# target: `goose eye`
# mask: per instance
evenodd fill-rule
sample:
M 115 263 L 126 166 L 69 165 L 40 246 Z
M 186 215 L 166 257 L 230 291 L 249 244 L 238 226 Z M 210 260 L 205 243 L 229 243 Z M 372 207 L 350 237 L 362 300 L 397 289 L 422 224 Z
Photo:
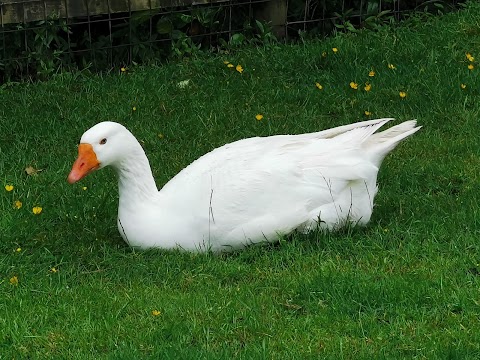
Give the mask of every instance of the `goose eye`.
M 108 139 L 104 138 L 100 141 L 101 146 L 102 145 L 106 144 L 107 140 Z

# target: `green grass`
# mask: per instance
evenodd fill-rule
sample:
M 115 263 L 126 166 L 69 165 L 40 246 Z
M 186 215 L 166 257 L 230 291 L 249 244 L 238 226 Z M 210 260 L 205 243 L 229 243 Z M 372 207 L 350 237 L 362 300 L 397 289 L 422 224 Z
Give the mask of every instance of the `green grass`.
M 435 359 L 476 359 L 480 357 L 480 325 L 479 158 L 480 68 L 467 70 L 466 51 L 480 60 L 480 5 L 471 3 L 466 10 L 426 21 L 415 17 L 402 25 L 372 33 L 342 35 L 323 41 L 266 49 L 247 49 L 224 56 L 201 56 L 160 67 L 131 68 L 128 73 L 93 76 L 81 73 L 60 75 L 45 83 L 4 86 L 0 91 L 0 174 L 2 185 L 0 193 L 0 358 L 115 359 L 207 359 L 242 358 L 301 359 L 305 358 L 378 359 L 424 358 Z M 293 235 L 276 245 L 256 246 L 236 253 L 219 256 L 160 251 L 134 252 L 123 243 L 116 229 L 117 184 L 112 170 L 99 171 L 71 187 L 65 180 L 76 154 L 76 145 L 83 131 L 101 120 L 118 120 L 127 126 L 143 142 L 159 187 L 197 157 L 222 144 L 250 136 L 309 132 L 365 119 L 364 110 L 372 111 L 374 117 L 416 118 L 424 128 L 399 147 L 385 161 L 379 176 L 380 188 L 373 217 L 368 227 L 331 234 Z M 224 59 L 244 66 L 243 75 L 225 66 Z M 28 177 L 23 169 L 30 165 L 43 171 Z M 181 90 L 176 83 L 190 78 L 189 86 Z M 361 84 L 356 92 L 348 87 L 351 80 Z M 373 84 L 370 93 L 362 89 L 366 80 Z M 34 205 L 44 208 L 40 216 L 32 213 Z M 18 199 L 24 204 L 18 211 L 12 204 Z M 2 188 L 6 183 L 16 187 L 9 193 Z M 13 275 L 18 277 L 18 286 L 9 284 Z M 254 120 L 257 113 L 265 115 L 262 121 Z M 317 90 L 314 82 L 322 83 L 324 90 Z M 367 74 L 372 68 L 376 73 L 372 79 Z M 398 91 L 408 92 L 402 101 Z

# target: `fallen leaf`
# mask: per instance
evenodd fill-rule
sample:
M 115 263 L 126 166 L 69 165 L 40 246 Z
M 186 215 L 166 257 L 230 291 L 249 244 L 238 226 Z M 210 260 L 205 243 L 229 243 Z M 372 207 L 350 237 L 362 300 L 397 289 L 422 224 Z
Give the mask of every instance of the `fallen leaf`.
M 180 81 L 177 85 L 178 87 L 182 89 L 187 87 L 189 85 L 190 81 L 190 79 L 188 79 L 186 80 Z
M 34 167 L 30 166 L 29 166 L 25 168 L 25 171 L 27 175 L 31 176 L 36 175 L 44 169 L 35 169 Z

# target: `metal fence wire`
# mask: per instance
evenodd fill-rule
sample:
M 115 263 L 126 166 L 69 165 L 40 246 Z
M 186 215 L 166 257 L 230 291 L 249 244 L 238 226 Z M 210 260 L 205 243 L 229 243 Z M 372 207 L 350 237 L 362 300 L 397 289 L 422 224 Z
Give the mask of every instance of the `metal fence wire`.
M 201 47 L 237 46 L 251 38 L 266 42 L 272 34 L 282 38 L 298 37 L 301 32 L 324 36 L 336 29 L 353 30 L 359 26 L 377 26 L 389 21 L 401 19 L 407 11 L 417 10 L 433 12 L 443 12 L 453 9 L 460 0 L 249 0 L 0 0 L 0 81 L 12 77 L 55 72 L 59 67 L 73 64 L 85 67 L 107 68 L 116 65 L 174 56 L 188 55 Z

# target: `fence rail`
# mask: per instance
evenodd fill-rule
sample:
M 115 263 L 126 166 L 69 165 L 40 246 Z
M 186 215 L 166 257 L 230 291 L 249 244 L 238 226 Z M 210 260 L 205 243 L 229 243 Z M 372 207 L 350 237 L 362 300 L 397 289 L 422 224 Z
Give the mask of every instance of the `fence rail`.
M 20 23 L 26 23 L 40 20 L 44 20 L 52 16 L 57 16 L 60 18 L 73 18 L 107 14 L 128 13 L 147 10 L 166 9 L 179 7 L 214 4 L 219 3 L 228 3 L 230 0 L 109 0 L 105 1 L 91 0 L 86 0 L 82 1 L 76 0 L 5 0 L 0 3 L 1 15 L 1 24 Z

